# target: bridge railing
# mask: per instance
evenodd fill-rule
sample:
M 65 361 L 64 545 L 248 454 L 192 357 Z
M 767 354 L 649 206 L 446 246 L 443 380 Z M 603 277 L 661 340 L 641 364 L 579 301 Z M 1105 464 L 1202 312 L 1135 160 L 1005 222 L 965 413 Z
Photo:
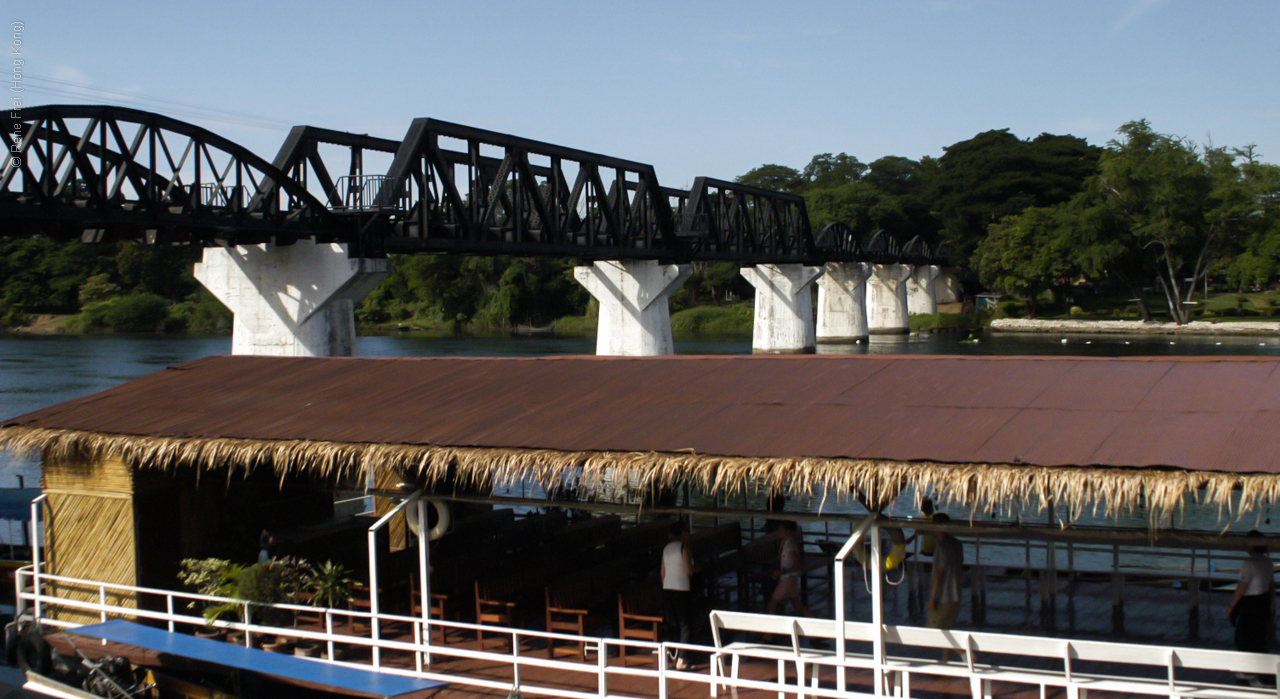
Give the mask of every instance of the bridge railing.
M 335 185 L 335 194 L 333 200 L 342 202 L 341 207 L 331 207 L 335 210 L 342 210 L 356 212 L 391 211 L 403 212 L 410 208 L 409 194 L 400 181 L 383 175 L 364 175 L 360 176 L 340 176 Z
M 246 191 L 243 186 L 223 185 L 215 183 L 203 183 L 198 186 L 200 204 L 205 207 L 238 210 L 244 207 L 246 200 Z

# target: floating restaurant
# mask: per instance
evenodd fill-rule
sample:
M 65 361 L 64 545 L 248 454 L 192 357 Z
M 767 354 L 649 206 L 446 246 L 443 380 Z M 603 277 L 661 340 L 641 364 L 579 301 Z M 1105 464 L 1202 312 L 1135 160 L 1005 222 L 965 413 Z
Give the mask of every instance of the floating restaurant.
M 564 697 L 787 696 L 1087 696 L 1254 697 L 1279 695 L 1280 656 L 1229 650 L 1224 619 L 1246 546 L 1267 545 L 1267 536 L 1243 534 L 1280 495 L 1280 361 L 1267 358 L 1098 358 L 840 356 L 600 357 L 375 359 L 221 356 L 181 364 L 106 391 L 0 422 L 0 447 L 43 456 L 43 492 L 31 512 L 44 534 L 18 579 L 19 619 L 59 652 L 120 656 L 157 671 L 208 673 L 222 655 L 192 647 L 157 669 L 158 646 L 209 628 L 250 651 L 236 671 L 285 685 L 367 696 L 520 694 Z M 349 594 L 326 598 L 300 589 L 286 599 L 266 600 L 181 589 L 184 561 L 251 561 L 263 558 L 336 562 L 352 572 Z M 657 559 L 675 520 L 692 522 L 702 627 L 688 644 L 664 634 Z M 931 562 L 923 541 L 947 535 L 964 541 L 966 609 L 956 630 L 923 627 Z M 764 614 L 783 537 L 769 533 L 778 520 L 798 521 L 803 538 L 802 572 L 813 617 Z M 266 639 L 316 649 L 315 668 L 343 668 L 407 682 L 391 686 L 326 684 L 255 649 Z M 346 516 L 339 493 L 354 491 L 372 501 L 369 512 Z M 928 502 L 951 514 L 949 523 L 918 516 Z M 1134 642 L 1145 626 L 1159 628 L 1155 644 Z M 1213 512 L 1212 521 L 1187 521 L 1189 510 Z M 680 650 L 692 663 L 678 668 L 669 655 Z M 220 604 L 232 613 L 200 614 Z

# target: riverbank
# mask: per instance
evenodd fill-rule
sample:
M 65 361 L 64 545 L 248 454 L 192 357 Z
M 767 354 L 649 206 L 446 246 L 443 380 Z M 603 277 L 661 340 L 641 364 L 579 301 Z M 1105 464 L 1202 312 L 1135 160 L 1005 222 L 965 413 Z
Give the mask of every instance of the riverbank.
M 1097 321 L 1071 320 L 1021 319 L 1006 318 L 991 321 L 989 330 L 996 332 L 1043 334 L 1144 335 L 1160 335 L 1273 337 L 1280 336 L 1280 322 L 1218 322 L 1196 321 L 1181 326 L 1168 322 L 1145 323 L 1141 321 L 1113 320 Z
M 35 315 L 28 318 L 27 324 L 3 330 L 5 332 L 16 334 L 51 335 L 67 333 L 66 326 L 67 320 L 73 316 L 67 315 Z

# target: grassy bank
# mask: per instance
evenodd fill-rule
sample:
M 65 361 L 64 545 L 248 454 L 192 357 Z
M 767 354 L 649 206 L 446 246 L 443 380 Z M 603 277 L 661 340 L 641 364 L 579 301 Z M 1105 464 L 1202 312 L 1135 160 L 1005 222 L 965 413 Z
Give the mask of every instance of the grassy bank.
M 753 304 L 744 302 L 718 306 L 701 306 L 685 309 L 672 314 L 671 320 L 673 335 L 677 337 L 750 337 L 752 333 L 753 317 Z
M 999 301 L 992 318 L 1035 318 L 1049 320 L 1140 320 L 1142 316 L 1137 301 L 1125 294 L 1098 294 L 1083 293 L 1058 301 L 1048 294 L 1039 299 L 1033 316 L 1025 299 L 1005 298 Z M 1280 317 L 1280 293 L 1269 291 L 1244 293 L 1213 293 L 1206 299 L 1201 295 L 1197 295 L 1194 302 L 1187 305 L 1191 310 L 1191 320 L 1211 321 L 1225 319 L 1236 321 L 1275 320 Z M 1150 291 L 1144 297 L 1153 320 L 1161 322 L 1169 320 L 1165 297 Z
M 937 313 L 935 314 L 914 314 L 909 316 L 910 332 L 928 332 L 973 330 L 979 328 L 981 323 L 972 313 Z

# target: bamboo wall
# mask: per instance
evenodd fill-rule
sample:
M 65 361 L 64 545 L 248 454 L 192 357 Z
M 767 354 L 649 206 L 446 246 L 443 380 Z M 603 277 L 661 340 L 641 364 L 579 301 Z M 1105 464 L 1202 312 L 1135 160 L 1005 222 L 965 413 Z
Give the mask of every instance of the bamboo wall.
M 51 574 L 129 585 L 138 585 L 134 506 L 134 486 L 132 470 L 128 464 L 112 459 L 89 461 L 66 459 L 46 459 L 43 466 L 45 502 L 46 570 Z M 97 589 L 62 583 L 54 592 L 60 597 L 93 602 L 101 601 Z M 55 618 L 78 623 L 93 623 L 101 619 L 98 613 L 64 609 L 56 611 Z M 108 596 L 108 603 L 137 607 L 136 595 L 115 593 Z
M 391 549 L 393 550 L 406 548 L 408 543 L 407 524 L 403 511 L 392 518 L 386 525 Z M 389 470 L 382 470 L 375 473 L 374 480 L 374 489 L 388 491 L 398 490 L 398 484 L 404 478 L 399 473 Z M 387 497 L 375 496 L 374 501 L 374 515 L 379 518 L 391 511 L 398 504 Z

